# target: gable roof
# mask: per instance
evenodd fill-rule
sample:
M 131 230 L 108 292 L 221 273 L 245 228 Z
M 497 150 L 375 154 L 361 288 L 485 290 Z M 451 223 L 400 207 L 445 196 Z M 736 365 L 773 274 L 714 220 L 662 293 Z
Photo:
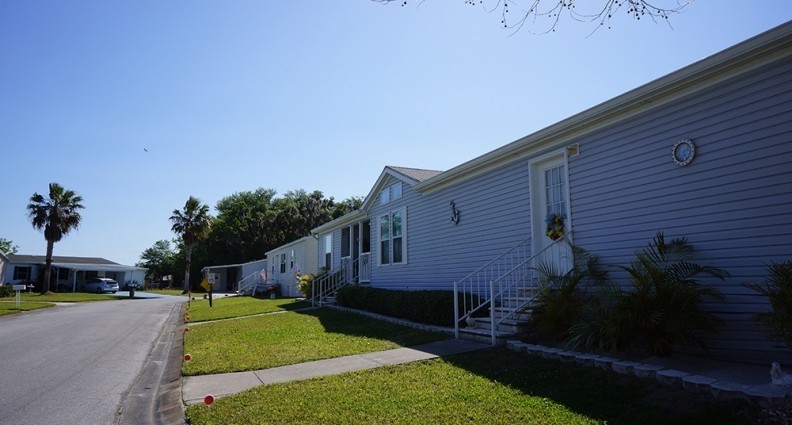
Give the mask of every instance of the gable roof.
M 383 170 L 369 193 L 364 200 L 361 209 L 365 211 L 372 205 L 378 194 L 389 180 L 391 178 L 395 178 L 407 183 L 412 187 L 420 183 L 442 174 L 442 171 L 390 166 L 386 166 Z
M 408 179 L 414 180 L 416 183 L 424 181 L 430 178 L 442 173 L 442 171 L 421 169 L 402 167 L 390 166 L 385 167 L 392 170 L 397 173 L 401 174 Z
M 424 193 L 434 191 L 481 174 L 514 161 L 528 157 L 546 148 L 564 146 L 583 136 L 618 122 L 667 104 L 684 96 L 689 95 L 783 58 L 788 58 L 792 52 L 792 20 L 770 30 L 673 72 L 506 145 L 466 162 L 447 171 L 416 184 L 412 189 Z
M 58 256 L 52 256 L 52 263 L 71 264 L 81 264 L 104 265 L 120 265 L 120 264 L 103 258 L 93 257 L 80 257 Z M 46 261 L 46 257 L 41 255 L 30 255 L 8 254 L 9 261 L 16 263 L 23 263 L 44 264 Z

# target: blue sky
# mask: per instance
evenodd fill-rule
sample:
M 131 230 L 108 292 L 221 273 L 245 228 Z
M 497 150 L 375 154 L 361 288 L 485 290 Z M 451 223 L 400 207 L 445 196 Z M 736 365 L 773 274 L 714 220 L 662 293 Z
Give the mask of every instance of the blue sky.
M 0 189 L 0 236 L 13 241 L 24 254 L 45 254 L 45 239 L 27 220 L 25 206 L 33 192 L 46 193 L 48 183 L 57 182 L 85 197 L 82 226 L 55 246 L 55 255 L 99 256 L 130 265 L 158 239 L 173 239 L 168 218 L 192 194 L 213 207 L 220 198 L 242 191 L 271 187 L 281 194 L 293 189 L 319 190 L 337 199 L 366 195 L 385 165 L 446 170 L 792 19 L 788 0 L 747 2 L 699 0 L 671 21 L 673 28 L 643 20 L 635 23 L 624 11 L 615 16 L 611 27 L 591 34 L 593 26 L 564 19 L 555 33 L 538 36 L 524 30 L 515 34 L 499 26 L 500 15 L 457 1 L 409 1 L 406 8 L 363 0 L 299 2 L 283 1 L 40 1 L 0 0 L 0 156 L 3 168 Z

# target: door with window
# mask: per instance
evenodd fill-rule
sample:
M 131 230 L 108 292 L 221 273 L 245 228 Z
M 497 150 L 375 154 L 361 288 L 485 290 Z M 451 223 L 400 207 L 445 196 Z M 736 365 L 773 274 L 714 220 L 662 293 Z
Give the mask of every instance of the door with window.
M 532 181 L 531 192 L 533 249 L 534 255 L 539 254 L 536 262 L 547 262 L 558 266 L 560 272 L 565 272 L 571 264 L 571 253 L 570 246 L 561 239 L 571 231 L 570 221 L 568 176 L 566 159 L 562 153 L 542 160 L 532 164 L 531 177 Z

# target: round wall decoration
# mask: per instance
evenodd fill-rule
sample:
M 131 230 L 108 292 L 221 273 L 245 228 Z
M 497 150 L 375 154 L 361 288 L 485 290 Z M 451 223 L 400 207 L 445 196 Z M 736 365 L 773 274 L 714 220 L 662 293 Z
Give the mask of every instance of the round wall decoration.
M 684 166 L 690 163 L 693 159 L 695 155 L 695 146 L 691 140 L 687 139 L 682 139 L 674 144 L 672 151 L 672 156 L 674 163 L 680 166 Z

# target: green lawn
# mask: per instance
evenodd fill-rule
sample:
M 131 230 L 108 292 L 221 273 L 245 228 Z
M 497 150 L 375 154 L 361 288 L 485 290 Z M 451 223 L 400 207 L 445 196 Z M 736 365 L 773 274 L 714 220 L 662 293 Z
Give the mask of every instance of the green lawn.
M 479 352 L 298 382 L 257 387 L 232 396 L 220 398 L 210 407 L 198 405 L 188 407 L 186 413 L 193 425 L 224 424 L 302 423 L 307 424 L 505 424 L 741 424 L 759 420 L 760 412 L 743 402 L 716 403 L 707 398 L 699 398 L 686 391 L 668 389 L 654 382 L 521 354 L 500 347 Z
M 213 306 L 209 308 L 209 301 L 197 298 L 189 303 L 189 322 L 199 322 L 247 316 L 278 311 L 291 310 L 308 307 L 312 306 L 309 302 L 301 301 L 291 298 L 283 298 L 274 300 L 257 298 L 246 296 L 234 296 L 230 297 L 214 296 L 212 304 Z
M 108 294 L 100 294 L 76 292 L 74 293 L 53 293 L 51 292 L 43 295 L 36 293 L 25 293 L 21 294 L 21 299 L 24 301 L 41 302 L 79 302 L 102 301 L 113 300 L 117 299 L 114 295 Z
M 16 304 L 12 297 L 9 299 L 3 299 L 0 302 L 0 316 L 5 315 L 18 313 L 24 311 L 29 311 L 44 308 L 53 307 L 54 304 L 43 302 L 36 302 L 22 301 L 20 304 L 20 309 L 16 309 Z
M 184 354 L 191 353 L 192 361 L 184 363 L 182 370 L 184 375 L 194 375 L 264 369 L 278 366 L 390 349 L 445 339 L 445 335 L 420 331 L 354 314 L 328 309 L 316 309 L 302 312 L 287 312 L 191 326 L 185 335 Z
M 181 289 L 146 289 L 144 290 L 137 290 L 140 292 L 145 292 L 149 293 L 165 295 L 178 296 L 182 295 L 187 296 L 187 294 L 182 294 L 183 290 Z

